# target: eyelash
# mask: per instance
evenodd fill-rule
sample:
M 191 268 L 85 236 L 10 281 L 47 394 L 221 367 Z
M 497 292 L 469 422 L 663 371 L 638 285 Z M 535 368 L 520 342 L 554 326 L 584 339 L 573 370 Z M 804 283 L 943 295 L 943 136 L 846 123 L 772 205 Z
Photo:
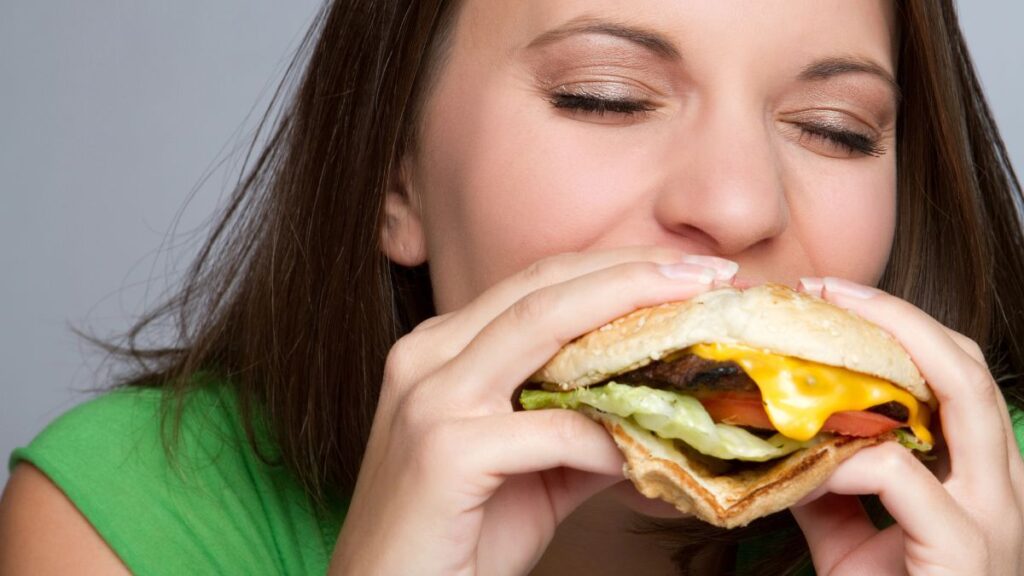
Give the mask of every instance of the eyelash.
M 566 109 L 603 116 L 608 113 L 624 114 L 630 116 L 650 112 L 656 108 L 644 101 L 624 99 L 613 99 L 583 94 L 555 93 L 551 100 L 555 108 Z
M 854 131 L 840 130 L 808 123 L 797 123 L 796 126 L 802 131 L 803 135 L 813 138 L 822 138 L 850 153 L 859 153 L 870 156 L 879 157 L 885 153 L 885 149 L 877 141 L 866 135 Z
M 580 94 L 556 93 L 551 97 L 551 103 L 555 108 L 602 116 L 609 114 L 619 114 L 632 117 L 654 111 L 655 107 L 644 101 L 621 99 L 612 99 Z M 808 137 L 823 139 L 849 153 L 857 153 L 877 157 L 885 153 L 885 149 L 874 138 L 854 131 L 841 130 L 809 123 L 796 123 L 802 134 Z

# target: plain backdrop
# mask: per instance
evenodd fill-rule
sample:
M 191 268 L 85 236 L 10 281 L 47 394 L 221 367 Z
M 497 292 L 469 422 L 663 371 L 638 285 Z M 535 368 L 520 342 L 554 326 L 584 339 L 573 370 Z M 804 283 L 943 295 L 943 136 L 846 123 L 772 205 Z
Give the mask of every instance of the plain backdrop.
M 68 326 L 89 327 L 101 335 L 121 328 L 172 284 L 196 248 L 189 235 L 207 221 L 237 176 L 238 149 L 245 144 L 319 3 L 312 0 L 122 1 L 0 0 L 0 455 L 3 462 L 12 449 L 29 441 L 48 421 L 89 396 L 88 389 L 105 385 L 97 354 L 82 346 Z M 962 24 L 1015 165 L 1024 168 L 1024 77 L 1023 3 L 1004 0 L 973 0 L 961 3 Z M 8 470 L 0 466 L 0 485 L 6 482 Z

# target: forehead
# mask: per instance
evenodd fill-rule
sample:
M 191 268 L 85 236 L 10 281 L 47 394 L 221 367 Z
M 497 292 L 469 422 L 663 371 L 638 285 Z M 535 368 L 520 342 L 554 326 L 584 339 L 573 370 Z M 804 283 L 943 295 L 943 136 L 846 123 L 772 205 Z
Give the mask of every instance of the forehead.
M 695 72 L 745 64 L 767 71 L 778 72 L 780 68 L 825 55 L 850 56 L 876 61 L 890 73 L 894 72 L 895 15 L 891 0 L 692 0 L 479 0 L 463 0 L 456 28 L 454 47 L 456 51 L 492 65 L 499 65 L 512 59 L 539 36 L 561 28 L 572 27 L 573 22 L 604 22 L 651 31 L 669 40 L 686 66 Z

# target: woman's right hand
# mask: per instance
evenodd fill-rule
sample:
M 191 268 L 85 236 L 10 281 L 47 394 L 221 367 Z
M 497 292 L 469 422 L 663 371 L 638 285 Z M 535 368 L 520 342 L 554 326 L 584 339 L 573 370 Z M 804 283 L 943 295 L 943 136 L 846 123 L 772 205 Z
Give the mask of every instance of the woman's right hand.
M 601 426 L 570 410 L 513 412 L 510 400 L 516 388 L 573 338 L 640 307 L 693 297 L 718 282 L 727 283 L 736 272 L 736 264 L 715 258 L 687 256 L 673 250 L 657 248 L 628 248 L 611 251 L 561 255 L 546 259 L 497 284 L 460 310 L 427 320 L 395 344 L 388 357 L 376 415 L 352 500 L 332 559 L 331 574 L 522 574 L 528 572 L 546 549 L 559 522 L 587 498 L 622 479 L 622 456 Z

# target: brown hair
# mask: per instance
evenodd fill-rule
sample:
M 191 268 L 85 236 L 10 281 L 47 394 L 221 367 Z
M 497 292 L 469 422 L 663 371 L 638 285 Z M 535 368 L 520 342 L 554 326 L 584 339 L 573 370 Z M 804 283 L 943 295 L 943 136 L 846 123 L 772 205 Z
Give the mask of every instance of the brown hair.
M 219 375 L 234 386 L 250 440 L 258 451 L 254 430 L 267 429 L 280 461 L 316 500 L 352 492 L 375 409 L 384 359 L 394 340 L 434 313 L 427 268 L 405 269 L 389 264 L 380 247 L 383 193 L 394 162 L 414 144 L 419 105 L 426 99 L 433 70 L 441 66 L 457 3 L 444 0 L 350 0 L 327 3 L 316 18 L 260 126 L 268 141 L 245 172 L 180 288 L 170 299 L 140 319 L 121 341 L 102 345 L 130 363 L 120 385 L 166 387 L 175 406 L 193 385 L 190 376 L 202 370 Z M 952 0 L 908 0 L 896 3 L 901 23 L 898 75 L 904 98 L 898 126 L 898 225 L 891 259 L 880 286 L 910 301 L 980 344 L 1007 394 L 1017 403 L 1023 402 L 1021 376 L 1024 363 L 1024 235 L 1020 218 L 1021 192 L 961 36 Z M 806 556 L 806 547 L 787 513 L 758 523 L 745 533 L 727 533 L 705 528 L 681 536 L 677 527 L 662 532 L 678 536 L 678 562 L 684 571 L 699 548 L 732 547 L 743 534 L 779 530 L 796 541 L 757 573 L 776 574 Z M 175 324 L 177 341 L 174 347 L 145 346 L 146 334 L 167 322 Z

